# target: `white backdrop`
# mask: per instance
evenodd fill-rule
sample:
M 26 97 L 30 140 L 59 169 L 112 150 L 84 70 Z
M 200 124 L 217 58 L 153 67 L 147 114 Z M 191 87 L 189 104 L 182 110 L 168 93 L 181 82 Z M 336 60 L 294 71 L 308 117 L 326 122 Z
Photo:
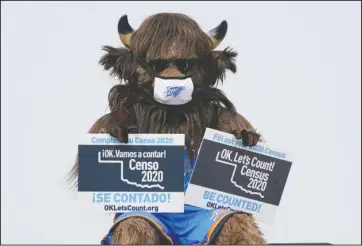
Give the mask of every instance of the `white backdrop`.
M 96 213 L 84 204 L 80 205 L 64 183 L 64 177 L 73 164 L 80 134 L 85 133 L 96 119 L 107 111 L 107 93 L 115 82 L 97 63 L 102 54 L 101 45 L 120 45 L 117 33 L 117 21 L 122 14 L 128 14 L 131 25 L 136 29 L 147 16 L 159 12 L 179 12 L 187 14 L 196 20 L 205 31 L 217 25 L 225 18 L 229 24 L 229 31 L 219 49 L 231 46 L 240 53 L 237 59 L 238 71 L 236 75 L 229 74 L 223 88 L 242 114 L 248 118 L 262 133 L 271 145 L 294 154 L 294 162 L 273 228 L 261 224 L 269 242 L 309 242 L 360 243 L 361 217 L 360 99 L 361 81 L 361 2 L 229 2 L 183 2 L 90 2 L 78 3 L 46 2 L 42 3 L 20 2 L 1 2 L 1 9 L 1 227 L 2 243 L 98 243 L 111 226 L 111 217 Z

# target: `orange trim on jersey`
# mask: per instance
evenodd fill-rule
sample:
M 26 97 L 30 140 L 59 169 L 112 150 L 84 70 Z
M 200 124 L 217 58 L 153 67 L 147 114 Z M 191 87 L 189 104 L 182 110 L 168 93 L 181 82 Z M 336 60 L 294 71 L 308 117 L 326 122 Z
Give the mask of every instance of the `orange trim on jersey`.
M 230 211 L 220 216 L 214 223 L 208 232 L 207 237 L 206 243 L 205 243 L 206 245 L 209 244 L 211 236 L 215 229 L 222 219 L 229 215 L 233 213 L 234 212 Z
M 172 245 L 174 244 L 172 239 L 165 233 L 161 225 L 156 221 L 150 217 L 146 216 L 147 215 L 137 214 L 132 214 L 124 217 L 119 221 L 117 223 L 127 218 L 132 217 L 136 217 L 134 216 L 141 217 L 145 218 L 151 221 L 155 226 L 159 228 L 159 229 L 166 238 L 170 241 Z

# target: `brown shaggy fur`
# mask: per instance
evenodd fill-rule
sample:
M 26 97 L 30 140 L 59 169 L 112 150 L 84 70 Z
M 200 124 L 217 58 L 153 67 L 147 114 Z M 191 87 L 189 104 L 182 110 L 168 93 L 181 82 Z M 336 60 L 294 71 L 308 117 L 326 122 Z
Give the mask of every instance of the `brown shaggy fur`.
M 113 235 L 112 240 L 112 244 L 119 245 L 150 245 L 159 244 L 164 245 L 169 244 L 168 240 L 167 240 L 147 221 L 139 217 L 130 217 L 120 222 L 115 226 Z
M 162 13 L 149 16 L 133 34 L 131 39 L 132 49 L 137 55 L 144 57 L 147 62 L 151 60 L 162 59 L 182 59 L 197 58 L 195 56 L 209 52 L 212 46 L 212 40 L 207 34 L 203 32 L 196 22 L 187 16 L 182 14 Z
M 218 234 L 215 238 L 210 244 L 223 245 L 232 245 L 230 244 L 236 245 L 247 244 L 251 245 L 252 244 L 257 244 L 261 245 L 266 243 L 265 239 L 263 239 L 263 235 L 258 226 L 250 215 L 244 214 L 234 214 L 227 220 Z
M 133 32 L 129 42 L 125 48 L 104 47 L 105 55 L 99 60 L 104 69 L 126 83 L 114 86 L 111 90 L 108 97 L 111 113 L 100 118 L 88 132 L 93 133 L 108 133 L 122 141 L 127 139 L 127 133 L 123 129 L 131 125 L 136 126 L 139 133 L 184 133 L 186 146 L 190 154 L 191 159 L 200 145 L 204 132 L 207 127 L 234 134 L 238 138 L 242 138 L 245 145 L 253 146 L 260 140 L 260 136 L 251 124 L 244 117 L 237 113 L 234 106 L 220 89 L 213 88 L 217 83 L 224 81 L 226 71 L 236 72 L 235 58 L 237 53 L 228 48 L 222 51 L 212 51 L 214 38 L 202 31 L 195 21 L 185 15 L 180 14 L 162 13 L 151 16 L 145 20 L 139 28 Z M 156 75 L 147 68 L 149 62 L 159 59 L 181 59 L 179 58 L 190 59 L 190 65 L 188 73 L 191 77 L 195 87 L 191 102 L 183 105 L 173 106 L 163 105 L 153 100 L 153 82 L 155 76 L 174 77 L 175 74 L 168 74 L 167 69 Z M 253 218 L 245 214 L 236 214 L 229 218 L 213 242 L 217 244 L 261 244 L 266 243 L 260 231 Z M 155 229 L 146 221 L 140 218 L 130 218 L 119 223 L 116 227 L 113 235 L 115 244 L 159 244 L 164 240 Z M 77 159 L 71 171 L 71 180 L 77 182 L 78 167 Z

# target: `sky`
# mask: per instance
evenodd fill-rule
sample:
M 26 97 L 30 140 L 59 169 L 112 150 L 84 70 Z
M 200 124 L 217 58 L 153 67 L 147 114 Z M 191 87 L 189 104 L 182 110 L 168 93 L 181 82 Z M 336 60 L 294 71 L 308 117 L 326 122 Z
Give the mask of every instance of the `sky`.
M 159 12 L 177 12 L 186 14 L 196 20 L 204 31 L 208 31 L 225 19 L 229 23 L 228 34 L 218 48 L 220 50 L 230 46 L 238 52 L 236 74 L 228 73 L 224 85 L 220 86 L 237 108 L 262 134 L 269 145 L 293 155 L 293 164 L 273 226 L 260 225 L 269 243 L 315 242 L 344 243 L 361 243 L 361 237 L 361 52 L 361 2 L 350 2 L 101 2 L 1 2 L 1 227 L 2 243 L 25 244 L 41 243 L 58 244 L 84 243 L 97 244 L 110 228 L 113 219 L 101 212 L 95 212 L 90 205 L 78 202 L 76 193 L 69 191 L 65 178 L 73 164 L 80 138 L 98 118 L 107 113 L 107 97 L 109 89 L 118 82 L 99 66 L 98 61 L 102 54 L 101 45 L 122 46 L 116 31 L 120 15 L 127 14 L 132 27 L 137 28 L 147 16 Z

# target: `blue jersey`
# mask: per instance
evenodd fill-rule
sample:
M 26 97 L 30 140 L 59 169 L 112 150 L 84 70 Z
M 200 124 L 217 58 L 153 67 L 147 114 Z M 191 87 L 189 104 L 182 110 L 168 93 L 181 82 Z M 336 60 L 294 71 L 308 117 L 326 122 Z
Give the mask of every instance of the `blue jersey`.
M 117 213 L 114 218 L 113 225 L 108 234 L 103 239 L 101 243 L 104 245 L 108 245 L 112 244 L 112 228 L 124 219 L 131 217 L 142 217 L 157 228 L 160 233 L 172 244 L 209 244 L 221 228 L 224 223 L 234 212 L 222 209 L 209 210 L 185 204 L 184 207 L 184 213 L 151 213 L 140 211 L 121 213 Z M 184 191 L 186 192 L 195 163 L 195 158 L 189 162 L 188 157 L 188 153 L 185 151 Z

